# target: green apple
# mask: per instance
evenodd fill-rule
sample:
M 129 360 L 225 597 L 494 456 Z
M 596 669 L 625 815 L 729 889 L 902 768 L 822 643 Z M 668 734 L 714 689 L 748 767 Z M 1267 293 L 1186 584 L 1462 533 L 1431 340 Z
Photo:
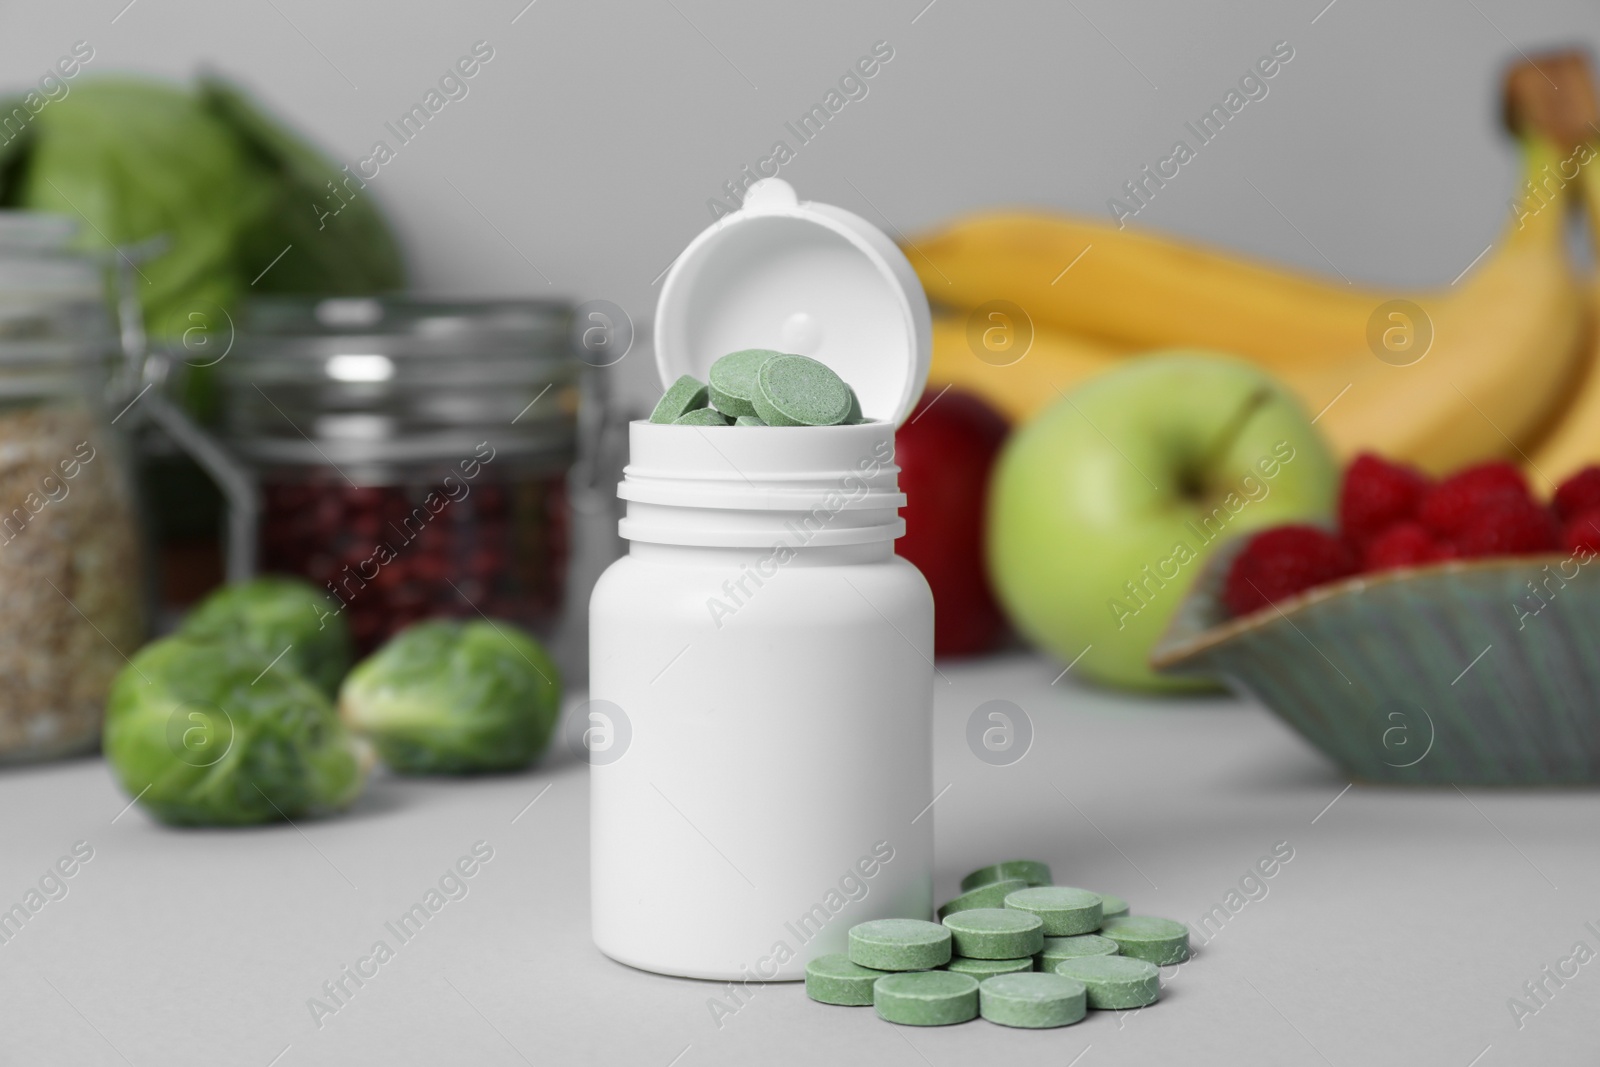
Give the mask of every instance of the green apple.
M 1159 678 L 1148 667 L 1148 656 L 1209 555 L 1223 542 L 1245 532 L 1291 522 L 1326 520 L 1333 511 L 1339 475 L 1335 460 L 1296 398 L 1258 367 L 1228 356 L 1196 351 L 1143 355 L 1082 384 L 1012 435 L 997 464 L 989 499 L 988 565 L 1000 599 L 1018 628 L 1038 645 L 1069 662 L 1082 654 L 1074 673 L 1104 684 L 1140 688 L 1194 688 L 1196 681 Z

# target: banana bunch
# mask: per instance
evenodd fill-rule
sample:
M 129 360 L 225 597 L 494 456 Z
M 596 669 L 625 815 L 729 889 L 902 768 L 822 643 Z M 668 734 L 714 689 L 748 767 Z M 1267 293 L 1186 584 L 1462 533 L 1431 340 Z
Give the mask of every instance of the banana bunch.
M 1132 229 L 1060 216 L 1011 213 L 974 216 L 908 241 L 907 253 L 937 307 L 930 379 L 936 388 L 952 383 L 983 395 L 1016 422 L 1026 419 L 1078 383 L 1143 351 L 1162 348 L 1213 349 L 1259 362 L 1294 391 L 1342 456 L 1369 449 L 1440 473 L 1489 458 L 1518 458 L 1538 444 L 1556 466 L 1600 458 L 1600 364 L 1600 349 L 1589 353 L 1584 343 L 1593 287 L 1574 273 L 1563 235 L 1577 181 L 1552 179 L 1571 170 L 1571 154 L 1528 123 L 1518 123 L 1523 173 L 1510 225 L 1461 279 L 1436 290 L 1393 292 L 1355 287 Z M 1600 168 L 1587 168 L 1591 212 L 1600 227 Z M 1513 83 L 1508 112 L 1519 107 Z

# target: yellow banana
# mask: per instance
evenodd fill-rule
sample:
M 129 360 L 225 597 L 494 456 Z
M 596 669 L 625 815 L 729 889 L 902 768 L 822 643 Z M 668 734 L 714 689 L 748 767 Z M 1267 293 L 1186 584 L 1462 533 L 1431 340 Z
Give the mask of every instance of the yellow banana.
M 1417 297 L 1407 318 L 1414 333 L 1412 353 L 1397 354 L 1378 346 L 1353 352 L 1345 361 L 1285 371 L 1281 376 L 1320 417 L 1318 424 L 1344 456 L 1365 448 L 1412 462 L 1439 474 L 1482 459 L 1516 456 L 1518 449 L 1532 439 L 1573 386 L 1584 354 L 1580 343 L 1586 312 L 1586 295 L 1564 253 L 1564 229 L 1569 187 L 1563 187 L 1515 220 L 1464 292 Z M 1562 157 L 1541 137 L 1523 139 L 1528 174 L 1559 166 Z M 1421 340 L 1431 328 L 1431 345 L 1424 350 Z M 1418 361 L 1396 366 L 1420 352 Z
M 1539 187 L 1548 198 L 1530 200 L 1469 278 L 1442 290 L 1396 296 L 1325 283 L 1164 240 L 1090 223 L 1022 216 L 977 219 L 912 243 L 925 287 L 936 301 L 972 309 L 998 299 L 1019 305 L 1036 331 L 1033 351 L 1012 366 L 991 366 L 978 356 L 966 325 L 972 310 L 952 314 L 936 328 L 933 381 L 965 385 L 989 397 L 1013 419 L 1027 418 L 1063 389 L 1134 349 L 1160 346 L 1230 350 L 1257 359 L 1298 393 L 1341 455 L 1370 448 L 1440 473 L 1480 459 L 1511 456 L 1538 436 L 1578 380 L 1579 338 L 1588 303 L 1567 259 L 1562 232 L 1568 189 L 1552 189 L 1549 176 L 1566 163 L 1544 137 L 1523 137 L 1525 189 Z M 1107 239 L 1106 255 L 1090 271 L 1098 245 L 1073 262 L 1099 236 Z M 1566 435 L 1588 440 L 1576 427 Z
M 1016 304 L 1038 325 L 1136 349 L 1194 347 L 1234 352 L 1273 366 L 1322 355 L 1344 356 L 1362 343 L 1371 313 L 1388 297 L 1142 231 L 1069 216 L 1009 213 L 972 216 L 936 233 L 918 236 L 908 242 L 908 254 L 931 300 L 964 311 L 998 299 Z
M 1579 376 L 1550 431 L 1533 446 L 1528 454 L 1528 474 L 1536 483 L 1546 483 L 1547 490 L 1583 466 L 1600 462 L 1600 325 L 1592 319 Z M 1586 144 L 1580 179 L 1590 239 L 1593 247 L 1600 253 L 1600 144 Z M 1591 279 L 1590 313 L 1600 311 L 1600 280 Z
M 1600 137 L 1600 101 L 1587 52 L 1575 50 L 1542 54 L 1512 68 L 1506 80 L 1507 114 L 1513 125 L 1536 130 L 1561 145 L 1575 146 L 1553 173 L 1535 185 L 1535 192 L 1571 182 L 1585 206 L 1591 246 L 1600 252 Z M 1600 320 L 1600 277 L 1590 276 L 1590 326 L 1579 371 L 1562 404 L 1524 453 L 1530 478 L 1551 488 L 1584 465 L 1600 461 Z
M 1369 448 L 1441 474 L 1473 461 L 1535 453 L 1533 464 L 1552 479 L 1600 456 L 1600 339 L 1581 344 L 1592 295 L 1571 269 L 1564 242 L 1565 213 L 1582 173 L 1596 245 L 1600 250 L 1600 162 L 1587 167 L 1599 148 L 1600 110 L 1584 56 L 1570 51 L 1527 60 L 1507 72 L 1506 115 L 1519 135 L 1524 177 L 1510 225 L 1466 279 L 1438 290 L 1401 294 L 1364 291 L 1146 234 L 1071 219 L 1015 214 L 973 218 L 907 244 L 930 297 L 956 311 L 936 328 L 934 379 L 974 387 L 1018 420 L 1053 401 L 1055 394 L 1140 348 L 1229 350 L 1261 362 L 1299 395 L 1337 450 L 1345 456 Z M 1009 346 L 1032 325 L 1035 349 L 1008 367 Z M 1003 342 L 997 347 L 967 324 L 975 319 Z
M 1347 457 L 1366 448 L 1443 473 L 1477 460 L 1511 456 L 1538 432 L 1571 389 L 1583 354 L 1578 343 L 1585 315 L 1585 297 L 1562 248 L 1565 192 L 1512 225 L 1463 292 L 1418 299 L 1411 308 L 1394 311 L 1389 329 L 1406 331 L 1403 344 L 1370 348 L 1365 338 L 1341 360 L 1271 368 L 1301 399 L 1340 455 Z M 984 396 L 1015 423 L 1026 420 L 1075 384 L 1129 357 L 1121 346 L 1035 325 L 1032 344 L 1025 356 L 1009 364 L 1005 330 L 1020 328 L 1000 315 L 994 328 L 999 344 L 971 325 L 972 315 L 945 314 L 935 317 L 931 384 L 954 384 Z M 1544 141 L 1530 140 L 1525 145 L 1530 170 L 1537 171 L 1556 158 Z M 1599 416 L 1566 432 L 1583 451 L 1591 440 L 1600 445 Z M 1591 388 L 1600 395 L 1600 373 Z
M 1132 350 L 1167 347 L 1214 349 L 1246 356 L 1277 372 L 1329 366 L 1359 357 L 1391 327 L 1387 307 L 1397 300 L 1423 305 L 1440 321 L 1474 307 L 1505 278 L 1531 269 L 1543 273 L 1562 251 L 1559 241 L 1502 242 L 1465 282 L 1435 291 L 1393 292 L 1359 288 L 1144 232 L 1065 216 L 1016 213 L 975 216 L 908 242 L 908 254 L 932 301 L 966 311 L 997 300 L 1017 304 L 1036 326 L 1062 330 Z M 1545 159 L 1527 155 L 1525 180 L 1540 181 Z
M 1025 352 L 1013 362 L 1010 346 L 1018 342 L 1004 333 L 1009 325 L 971 327 L 970 317 L 941 314 L 934 316 L 929 388 L 935 390 L 952 385 L 983 397 L 1014 424 L 1019 424 L 1060 398 L 1060 394 L 1091 376 L 1117 366 L 1123 359 L 1122 351 L 1112 346 L 1049 330 L 1036 329 Z

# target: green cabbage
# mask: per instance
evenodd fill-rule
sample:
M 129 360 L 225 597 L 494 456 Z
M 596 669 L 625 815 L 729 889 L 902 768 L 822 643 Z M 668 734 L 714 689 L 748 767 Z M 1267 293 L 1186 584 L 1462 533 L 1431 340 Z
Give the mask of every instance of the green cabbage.
M 253 293 L 362 295 L 400 289 L 405 283 L 401 252 L 366 183 L 347 168 L 339 168 L 261 111 L 243 92 L 216 77 L 205 77 L 199 81 L 199 99 L 208 112 L 230 128 L 243 145 L 253 176 L 267 189 L 267 208 L 242 228 L 239 248 L 240 276 Z M 284 249 L 292 244 L 292 249 L 267 270 Z
M 281 656 L 278 664 L 296 669 L 332 698 L 353 660 L 352 638 L 336 603 L 307 581 L 282 576 L 266 576 L 219 588 L 189 613 L 179 631 L 186 636 L 242 644 L 272 659 Z
M 510 623 L 430 621 L 408 627 L 351 671 L 340 690 L 339 707 L 345 722 L 372 742 L 380 758 L 394 771 L 411 774 L 458 774 L 520 769 L 532 763 L 545 750 L 558 716 L 561 689 L 557 668 L 537 641 Z
M 326 695 L 295 671 L 244 645 L 176 636 L 156 641 L 138 652 L 115 679 L 108 701 L 102 748 L 125 791 L 164 822 L 180 825 L 244 825 L 324 813 L 348 806 L 362 790 L 367 769 L 358 745 L 343 726 Z
M 256 108 L 244 94 L 217 78 L 203 78 L 195 90 L 147 78 L 85 76 L 68 94 L 38 110 L 0 156 L 0 206 L 62 213 L 80 221 L 83 247 L 105 251 L 163 237 L 166 248 L 140 264 L 133 278 L 151 338 L 166 339 L 175 356 L 200 366 L 224 349 L 242 297 L 263 292 L 358 295 L 398 289 L 406 280 L 399 249 L 369 189 Z M 209 375 L 202 370 L 191 373 L 190 400 L 202 408 L 209 394 Z M 19 103 L 0 101 L 0 115 L 12 115 Z M 195 344 L 198 337 L 215 338 L 215 345 Z

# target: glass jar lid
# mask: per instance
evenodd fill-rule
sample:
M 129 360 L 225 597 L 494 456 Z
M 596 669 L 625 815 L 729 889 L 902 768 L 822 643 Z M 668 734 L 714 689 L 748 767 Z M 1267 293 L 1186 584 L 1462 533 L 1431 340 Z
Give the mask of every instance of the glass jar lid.
M 63 215 L 0 209 L 0 365 L 6 372 L 0 383 L 0 396 L 27 395 L 75 387 L 74 366 L 108 356 L 113 336 L 107 307 L 104 270 L 102 260 L 72 247 L 79 228 L 73 219 Z
M 486 439 L 498 451 L 555 465 L 571 462 L 580 362 L 571 345 L 571 306 L 557 301 L 435 301 L 395 296 L 367 298 L 273 297 L 252 302 L 244 313 L 236 349 L 218 363 L 225 434 L 244 459 L 260 463 L 370 466 L 461 458 Z

